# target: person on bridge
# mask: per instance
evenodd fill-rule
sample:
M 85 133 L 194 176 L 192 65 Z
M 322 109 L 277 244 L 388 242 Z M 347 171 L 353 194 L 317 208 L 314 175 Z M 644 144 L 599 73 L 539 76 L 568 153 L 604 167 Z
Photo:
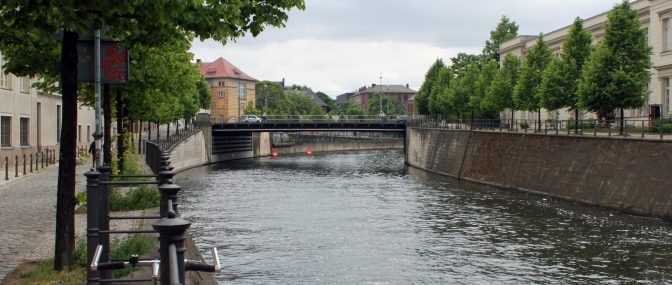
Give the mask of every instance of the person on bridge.
M 265 112 L 263 113 L 261 118 L 262 122 L 266 122 L 267 118 L 267 113 Z

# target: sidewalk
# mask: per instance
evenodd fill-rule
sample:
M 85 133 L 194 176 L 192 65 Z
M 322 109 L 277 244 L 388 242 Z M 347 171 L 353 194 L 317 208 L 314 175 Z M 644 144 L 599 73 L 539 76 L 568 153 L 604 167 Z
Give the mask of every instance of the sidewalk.
M 56 194 L 58 171 L 58 164 L 27 176 L 13 179 L 0 185 L 0 228 L 4 229 L 0 233 L 0 280 L 4 279 L 6 275 L 23 262 L 53 257 L 53 238 L 55 230 Z M 91 165 L 89 161 L 77 167 L 76 192 L 85 191 L 85 178 L 82 174 L 90 169 Z M 85 218 L 75 218 L 80 226 L 85 223 Z M 51 239 L 50 248 L 44 245 Z

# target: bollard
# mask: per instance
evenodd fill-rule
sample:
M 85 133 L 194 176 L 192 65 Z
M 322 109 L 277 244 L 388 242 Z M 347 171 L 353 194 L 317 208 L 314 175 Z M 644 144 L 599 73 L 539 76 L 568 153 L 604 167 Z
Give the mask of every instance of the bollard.
M 30 172 L 33 173 L 33 155 L 31 152 L 30 157 Z
M 26 171 L 26 156 L 27 155 L 23 154 L 23 175 L 25 176 L 27 174 Z
M 15 177 L 18 177 L 18 155 L 15 155 Z
M 5 160 L 5 180 L 9 180 L 8 171 L 8 158 L 6 155 Z
M 109 192 L 110 186 L 107 184 L 99 184 L 98 199 L 98 226 L 101 231 L 109 231 Z M 103 250 L 100 259 L 103 262 L 109 262 L 110 244 L 110 238 L 109 233 L 100 233 L 99 238 L 100 244 L 103 245 Z M 100 173 L 99 181 L 110 181 L 111 167 L 108 165 L 103 165 L 97 168 Z M 102 270 L 99 274 L 101 279 L 111 279 L 113 278 L 111 270 Z
M 87 265 L 90 265 L 92 261 L 96 248 L 100 242 L 99 239 L 98 208 L 99 178 L 101 173 L 92 168 L 90 171 L 84 174 L 87 178 L 87 187 L 86 185 L 87 193 Z M 87 266 L 87 284 L 97 284 L 100 279 L 99 272 L 91 270 L 91 267 Z
M 39 170 L 39 152 L 36 152 L 35 157 L 35 169 L 36 171 Z
M 40 152 L 41 160 L 41 167 L 44 168 L 44 161 L 45 163 L 44 158 L 44 153 L 42 152 Z
M 176 284 L 169 281 L 173 275 L 173 281 L 180 281 L 177 284 L 185 284 L 185 261 L 184 256 L 185 248 L 184 244 L 186 232 L 191 224 L 182 218 L 177 217 L 175 218 L 163 218 L 151 226 L 159 232 L 159 237 L 160 245 L 159 249 L 160 257 L 160 279 L 162 284 Z M 178 280 L 174 280 L 176 276 Z M 173 262 L 171 264 L 171 258 Z

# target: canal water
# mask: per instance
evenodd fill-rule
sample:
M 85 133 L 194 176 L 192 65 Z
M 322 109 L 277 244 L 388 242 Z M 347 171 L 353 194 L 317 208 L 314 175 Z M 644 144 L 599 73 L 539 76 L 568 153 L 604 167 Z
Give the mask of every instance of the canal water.
M 224 271 L 216 276 L 221 284 L 552 284 L 614 284 L 633 283 L 672 284 L 672 224 L 660 220 L 633 216 L 544 197 L 464 182 L 405 166 L 401 151 L 371 151 L 290 156 L 239 161 L 223 165 L 193 169 L 178 176 L 175 181 L 183 187 L 180 204 L 182 216 L 192 222 L 191 230 L 202 253 L 214 246 L 218 249 Z

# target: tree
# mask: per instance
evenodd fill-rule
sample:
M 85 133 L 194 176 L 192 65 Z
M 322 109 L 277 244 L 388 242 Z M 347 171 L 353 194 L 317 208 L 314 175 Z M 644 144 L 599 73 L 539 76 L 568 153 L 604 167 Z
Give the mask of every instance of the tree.
M 499 64 L 500 62 L 500 57 L 499 50 L 502 43 L 514 38 L 517 36 L 518 28 L 519 28 L 516 22 L 512 21 L 506 16 L 502 16 L 498 24 L 495 29 L 490 32 L 490 39 L 486 41 L 485 46 L 482 52 L 486 59 L 491 59 L 495 60 Z
M 268 81 L 261 81 L 256 84 L 255 88 L 256 96 L 256 106 L 259 106 L 263 112 L 268 112 L 272 109 L 275 108 L 279 100 L 281 100 L 284 95 L 282 86 L 276 82 Z
M 329 112 L 336 109 L 336 105 L 335 100 L 334 100 L 325 93 L 320 91 L 319 91 L 315 93 L 315 94 L 328 105 L 328 112 Z
M 541 125 L 541 108 L 539 95 L 539 91 L 541 84 L 541 76 L 552 58 L 551 52 L 548 46 L 543 39 L 543 35 L 540 35 L 537 39 L 535 46 L 530 49 L 523 65 L 519 79 L 515 86 L 513 96 L 515 106 L 519 107 L 521 110 L 538 112 L 538 118 L 537 123 L 540 130 Z
M 372 99 L 368 101 L 368 106 L 369 114 L 373 115 L 377 115 L 381 113 L 384 113 L 388 115 L 396 115 L 405 114 L 405 108 L 397 98 L 386 96 L 382 93 L 378 92 L 374 94 Z M 382 105 L 382 110 L 380 109 Z
M 343 104 L 339 105 L 337 109 L 337 115 L 364 115 L 364 113 L 363 109 L 358 106 L 358 105 L 351 101 L 348 101 Z
M 581 72 L 590 54 L 592 37 L 589 31 L 583 29 L 583 20 L 576 18 L 563 45 L 563 53 L 560 59 L 554 59 L 549 65 L 542 77 L 542 82 L 540 90 L 540 96 L 541 106 L 550 110 L 554 110 L 566 107 L 574 111 L 574 118 L 576 123 L 579 119 L 578 93 L 578 86 L 581 76 Z M 578 132 L 578 123 L 575 124 L 575 132 Z
M 481 66 L 477 84 L 477 89 L 473 99 L 474 103 L 473 104 L 478 107 L 480 116 L 484 117 L 492 118 L 494 113 L 498 113 L 498 106 L 494 106 L 489 103 L 491 102 L 487 100 L 487 94 L 493 82 L 494 78 L 498 72 L 498 63 L 493 59 L 489 59 Z
M 437 59 L 430 67 L 425 76 L 425 80 L 422 85 L 420 89 L 415 97 L 415 102 L 417 111 L 421 114 L 429 114 L 429 100 L 440 70 L 445 67 L 444 63 L 441 59 Z
M 60 147 L 60 162 L 57 195 L 55 249 L 54 269 L 58 271 L 72 266 L 74 261 L 74 204 L 76 143 L 74 134 L 77 122 L 77 66 L 78 58 L 76 45 L 80 36 L 104 25 L 108 36 L 129 42 L 139 42 L 159 44 L 180 37 L 184 31 L 194 34 L 202 39 L 209 38 L 222 42 L 239 37 L 248 32 L 256 35 L 263 31 L 265 26 L 283 26 L 287 18 L 287 10 L 296 7 L 303 9 L 303 0 L 275 1 L 271 2 L 259 0 L 243 1 L 173 1 L 167 2 L 118 0 L 89 2 L 57 1 L 0 1 L 0 51 L 5 55 L 7 71 L 19 75 L 43 76 L 52 78 L 60 76 L 60 83 L 63 107 L 62 128 Z M 63 37 L 53 37 L 60 32 Z
M 436 82 L 432 90 L 429 102 L 429 109 L 431 113 L 436 114 L 441 114 L 448 115 L 451 111 L 450 106 L 447 99 L 448 91 L 450 87 L 450 83 L 453 78 L 453 71 L 448 67 L 443 67 L 440 71 Z
M 651 47 L 648 46 L 645 33 L 641 28 L 638 14 L 626 0 L 615 6 L 608 14 L 608 20 L 605 26 L 604 41 L 590 56 L 583 71 L 581 81 L 579 85 L 579 105 L 591 111 L 596 112 L 602 117 L 607 116 L 615 110 L 620 108 L 620 132 L 623 133 L 624 123 L 624 108 L 640 108 L 645 104 L 648 94 L 647 86 L 650 81 L 651 55 Z
M 511 127 L 514 123 L 514 116 L 516 107 L 513 100 L 513 90 L 518 78 L 521 66 L 520 58 L 512 54 L 507 54 L 504 59 L 502 66 L 495 75 L 492 83 L 486 94 L 484 101 L 485 107 L 494 110 L 501 111 L 507 108 L 511 109 Z
M 211 96 L 212 94 L 210 90 L 210 86 L 206 80 L 204 79 L 206 78 L 201 77 L 201 80 L 197 81 L 196 85 L 197 85 L 198 94 L 199 102 L 199 107 L 202 109 L 209 109 L 211 106 Z

